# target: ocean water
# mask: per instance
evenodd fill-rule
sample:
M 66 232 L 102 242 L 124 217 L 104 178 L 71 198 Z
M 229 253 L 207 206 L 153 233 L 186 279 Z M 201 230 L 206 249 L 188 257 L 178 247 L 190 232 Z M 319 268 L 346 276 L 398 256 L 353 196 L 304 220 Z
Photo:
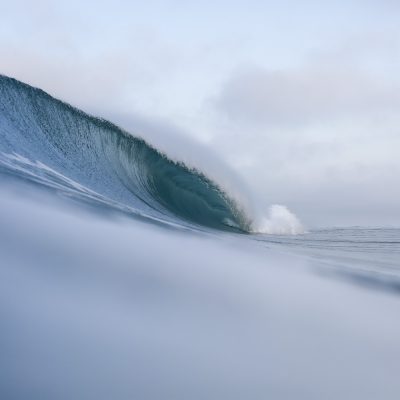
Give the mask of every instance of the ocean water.
M 5 76 L 0 81 L 0 399 L 379 399 L 400 399 L 400 229 L 393 227 L 360 227 L 307 230 L 285 206 L 273 206 L 264 216 L 242 182 L 215 158 L 202 154 L 191 157 L 175 142 L 172 147 L 135 136 L 106 121 L 91 117 L 41 91 Z

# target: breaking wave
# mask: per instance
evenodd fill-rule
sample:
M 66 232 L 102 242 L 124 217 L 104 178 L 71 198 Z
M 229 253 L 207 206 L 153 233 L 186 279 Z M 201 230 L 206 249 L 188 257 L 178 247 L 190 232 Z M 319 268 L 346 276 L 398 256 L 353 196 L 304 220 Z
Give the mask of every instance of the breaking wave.
M 295 216 L 283 208 L 272 208 L 272 217 L 257 219 L 240 191 L 223 178 L 218 181 L 202 168 L 172 157 L 141 138 L 133 136 L 126 131 L 105 120 L 96 118 L 52 97 L 43 91 L 8 77 L 0 76 L 0 165 L 2 170 L 54 188 L 65 193 L 73 194 L 139 215 L 171 223 L 240 232 L 299 233 L 302 229 Z

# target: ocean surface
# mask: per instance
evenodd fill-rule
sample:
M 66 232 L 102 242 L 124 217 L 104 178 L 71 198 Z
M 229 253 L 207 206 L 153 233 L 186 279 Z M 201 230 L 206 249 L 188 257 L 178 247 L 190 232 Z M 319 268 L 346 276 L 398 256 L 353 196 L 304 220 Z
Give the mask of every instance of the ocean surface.
M 306 229 L 285 206 L 272 206 L 268 215 L 261 214 L 243 182 L 213 155 L 128 133 L 110 122 L 91 116 L 33 87 L 0 75 L 0 398 L 9 399 L 317 399 L 400 399 L 400 229 L 396 227 L 332 227 L 324 229 Z

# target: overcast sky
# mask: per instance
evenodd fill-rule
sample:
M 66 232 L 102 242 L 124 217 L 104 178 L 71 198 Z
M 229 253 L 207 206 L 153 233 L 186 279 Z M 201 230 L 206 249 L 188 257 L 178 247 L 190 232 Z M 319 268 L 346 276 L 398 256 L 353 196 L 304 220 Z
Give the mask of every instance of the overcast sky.
M 162 135 L 163 127 L 169 132 L 175 129 L 210 146 L 242 176 L 266 205 L 276 203 L 287 204 L 307 226 L 366 224 L 400 224 L 400 1 L 332 1 L 152 1 L 6 1 L 0 0 L 0 72 L 39 87 L 58 97 L 97 115 L 104 116 L 134 132 L 155 129 Z

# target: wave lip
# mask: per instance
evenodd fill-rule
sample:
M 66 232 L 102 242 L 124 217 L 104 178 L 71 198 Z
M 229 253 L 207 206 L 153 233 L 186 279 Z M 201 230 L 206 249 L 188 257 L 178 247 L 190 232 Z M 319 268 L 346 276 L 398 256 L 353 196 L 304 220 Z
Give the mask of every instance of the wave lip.
M 182 221 L 217 229 L 241 232 L 250 232 L 251 223 L 242 206 L 219 185 L 197 169 L 186 166 L 183 162 L 174 161 L 141 138 L 135 137 L 108 121 L 91 116 L 53 97 L 41 90 L 5 76 L 0 76 L 0 151 L 4 154 L 14 154 L 33 163 L 25 163 L 25 168 L 39 164 L 47 166 L 55 174 L 46 176 L 46 184 L 56 179 L 60 191 L 60 176 L 65 177 L 64 181 L 71 181 L 88 191 L 95 192 L 104 199 L 108 199 L 110 205 L 117 203 L 136 211 L 143 215 L 169 220 L 178 218 Z M 28 175 L 33 181 L 38 171 L 32 167 Z

